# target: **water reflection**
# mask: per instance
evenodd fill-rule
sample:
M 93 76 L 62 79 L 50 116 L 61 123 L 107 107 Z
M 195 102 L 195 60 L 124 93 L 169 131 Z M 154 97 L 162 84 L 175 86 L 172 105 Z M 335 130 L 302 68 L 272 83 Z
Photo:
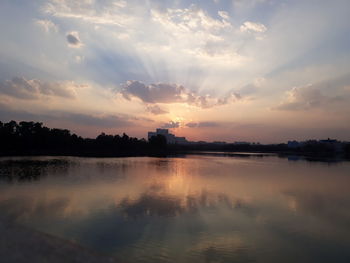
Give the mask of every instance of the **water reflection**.
M 129 217 L 135 218 L 139 218 L 142 216 L 175 216 L 183 211 L 181 204 L 180 199 L 176 197 L 164 195 L 157 195 L 150 193 L 146 193 L 141 195 L 138 199 L 134 201 L 127 198 L 123 199 L 120 204 L 121 209 L 124 214 Z
M 134 262 L 348 262 L 350 258 L 350 194 L 348 190 L 350 165 L 347 161 L 330 166 L 321 163 L 293 162 L 273 156 L 248 157 L 194 156 L 183 158 L 108 158 L 104 159 L 86 158 L 15 158 L 1 160 L 0 205 L 1 221 L 5 218 L 64 238 L 75 240 L 85 246 Z
M 163 194 L 157 193 L 159 188 L 154 189 L 153 185 L 148 192 L 142 194 L 135 200 L 130 200 L 129 198 L 125 198 L 120 202 L 119 206 L 124 215 L 135 219 L 144 216 L 158 216 L 173 217 L 185 213 L 193 213 L 203 211 L 203 209 L 212 210 L 222 207 L 229 209 L 242 208 L 242 200 L 231 200 L 226 194 L 220 193 L 216 194 L 204 191 L 197 195 L 190 195 L 186 196 L 182 199 L 178 197 L 167 194 Z
M 69 166 L 69 162 L 66 160 L 54 159 L 42 160 L 34 158 L 36 159 L 8 159 L 0 160 L 0 179 L 8 182 L 21 181 L 29 181 L 38 180 L 43 177 L 49 174 L 51 175 L 59 173 L 63 174 L 68 171 Z

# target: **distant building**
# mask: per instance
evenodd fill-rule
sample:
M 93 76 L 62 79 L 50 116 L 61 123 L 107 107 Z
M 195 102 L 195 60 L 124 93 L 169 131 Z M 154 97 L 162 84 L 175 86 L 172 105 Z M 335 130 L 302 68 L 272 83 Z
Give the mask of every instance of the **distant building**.
M 288 141 L 288 148 L 297 148 L 301 146 L 299 142 L 294 140 L 295 141 Z
M 215 141 L 211 143 L 213 143 L 214 144 L 221 145 L 228 144 L 226 142 L 222 141 Z
M 169 131 L 168 129 L 164 129 L 158 128 L 157 127 L 156 132 L 148 132 L 148 140 L 152 137 L 154 136 L 161 135 L 165 137 L 167 142 L 167 144 L 187 144 L 189 143 L 186 139 L 185 137 L 177 137 L 173 134 L 169 133 Z
M 330 144 L 338 143 L 338 141 L 337 140 L 328 138 L 329 139 L 323 140 L 318 141 L 321 143 L 325 143 Z
M 237 145 L 249 145 L 252 143 L 249 142 L 241 141 L 237 141 L 232 144 Z
M 319 142 L 326 145 L 330 148 L 337 152 L 340 152 L 342 150 L 343 146 L 341 142 L 335 139 L 332 139 L 328 138 L 327 140 L 320 140 Z
M 342 150 L 342 143 L 336 140 L 328 138 L 329 139 L 319 140 L 310 140 L 299 142 L 294 140 L 292 141 L 288 141 L 288 148 L 294 149 L 298 148 L 302 148 L 308 146 L 314 146 L 312 147 L 323 145 L 327 147 L 328 149 L 333 150 L 337 152 Z

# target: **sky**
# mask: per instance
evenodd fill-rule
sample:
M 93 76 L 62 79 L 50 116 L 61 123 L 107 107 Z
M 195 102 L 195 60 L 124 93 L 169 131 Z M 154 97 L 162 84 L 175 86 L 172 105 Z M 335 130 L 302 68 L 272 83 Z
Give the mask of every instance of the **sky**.
M 5 122 L 11 120 L 40 121 L 49 127 L 66 128 L 84 137 L 94 137 L 103 132 L 110 134 L 126 134 L 140 138 L 147 137 L 147 132 L 160 127 L 193 141 L 245 141 L 267 143 L 285 142 L 291 140 L 334 138 L 341 140 L 350 140 L 350 0 L 201 0 L 147 0 L 143 1 L 105 0 L 0 0 L 0 121 Z

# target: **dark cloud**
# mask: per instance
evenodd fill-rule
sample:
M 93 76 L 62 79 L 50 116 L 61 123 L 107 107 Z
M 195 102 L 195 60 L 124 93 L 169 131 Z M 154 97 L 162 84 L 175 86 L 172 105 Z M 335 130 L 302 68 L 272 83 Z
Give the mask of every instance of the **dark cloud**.
M 41 95 L 50 96 L 56 96 L 66 98 L 75 98 L 75 89 L 79 87 L 83 87 L 82 85 L 78 85 L 72 82 L 46 82 L 36 79 L 28 80 L 22 77 L 15 77 L 11 80 L 7 80 L 0 83 L 0 94 L 3 94 L 21 99 L 27 99 L 31 100 L 38 99 Z
M 215 122 L 189 122 L 191 123 L 187 123 L 186 126 L 190 128 L 205 127 L 215 127 L 219 126 L 219 123 Z
M 150 104 L 161 103 L 185 103 L 199 107 L 204 108 L 208 108 L 221 105 L 223 105 L 242 99 L 239 93 L 232 92 L 221 98 L 217 98 L 210 96 L 205 96 L 199 95 L 194 92 L 192 92 L 180 85 L 174 84 L 161 83 L 155 84 L 146 85 L 139 81 L 127 81 L 123 86 L 121 92 L 124 98 L 130 100 L 133 98 L 139 98 L 142 102 Z
M 198 127 L 198 123 L 192 122 L 188 123 L 185 125 L 190 128 L 193 128 Z
M 128 117 L 113 115 L 93 116 L 93 115 L 74 113 L 61 113 L 63 114 L 59 114 L 58 119 L 64 119 L 72 122 L 73 123 L 80 124 L 86 126 L 91 126 L 107 128 L 113 128 L 124 127 L 133 126 L 134 124 L 130 121 Z
M 66 38 L 69 46 L 74 47 L 80 47 L 82 44 L 81 40 L 80 40 L 78 32 L 71 32 L 66 35 Z
M 182 95 L 185 91 L 184 87 L 173 84 L 165 84 L 161 83 L 148 85 L 148 86 L 141 82 L 137 81 L 128 81 L 123 87 L 121 93 L 126 99 L 130 99 L 132 97 L 136 97 L 147 103 L 164 103 L 179 102 L 183 101 Z
M 151 113 L 157 115 L 165 114 L 169 112 L 161 108 L 157 105 L 151 106 L 153 105 L 148 105 L 150 106 L 147 106 L 146 110 Z
M 95 116 L 93 115 L 81 113 L 73 113 L 58 111 L 50 111 L 44 114 L 36 114 L 32 113 L 22 110 L 17 110 L 12 108 L 5 104 L 0 102 L 0 120 L 5 122 L 10 120 L 23 121 L 37 121 L 45 123 L 55 121 L 63 122 L 67 122 L 76 125 L 81 125 L 90 127 L 113 128 L 118 128 L 134 126 L 137 121 L 133 118 L 128 116 L 108 115 Z
M 160 127 L 163 128 L 168 129 L 175 128 L 179 128 L 180 126 L 180 122 L 177 122 L 171 121 L 167 123 L 165 123 Z

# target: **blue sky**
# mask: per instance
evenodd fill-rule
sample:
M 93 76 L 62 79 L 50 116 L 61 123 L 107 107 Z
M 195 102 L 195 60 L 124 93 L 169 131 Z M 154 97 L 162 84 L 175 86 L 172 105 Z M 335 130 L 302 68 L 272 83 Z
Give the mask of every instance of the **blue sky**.
M 43 1 L 1 0 L 0 14 L 0 117 L 3 122 L 11 119 L 44 121 L 47 125 L 68 128 L 85 136 L 94 136 L 103 131 L 113 133 L 126 132 L 134 136 L 143 137 L 147 131 L 161 126 L 172 128 L 175 133 L 193 140 L 241 140 L 273 142 L 297 139 L 334 137 L 344 140 L 350 140 L 350 73 L 350 29 L 349 25 L 350 2 L 340 0 L 330 1 L 224 0 L 191 1 L 53 0 Z

